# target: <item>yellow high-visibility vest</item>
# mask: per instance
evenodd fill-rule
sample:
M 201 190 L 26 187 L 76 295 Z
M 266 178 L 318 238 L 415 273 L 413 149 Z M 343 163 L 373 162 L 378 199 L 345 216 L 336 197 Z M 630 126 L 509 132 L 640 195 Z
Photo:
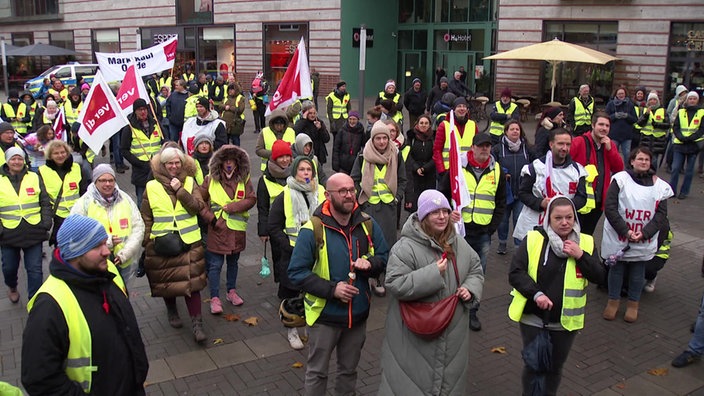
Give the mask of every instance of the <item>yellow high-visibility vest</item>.
M 27 134 L 27 124 L 21 121 L 17 121 L 16 118 L 24 118 L 27 113 L 27 108 L 25 103 L 20 102 L 17 108 L 17 113 L 15 110 L 9 103 L 2 104 L 5 116 L 10 119 L 10 123 L 18 134 L 23 135 Z
M 297 237 L 302 224 L 297 224 L 294 216 L 291 195 L 291 190 L 288 186 L 283 190 L 284 198 L 283 196 L 285 223 L 284 233 L 288 236 L 289 240 L 290 246 L 294 247 L 297 240 Z M 325 190 L 322 186 L 318 185 L 317 193 L 318 205 L 325 201 Z
M 126 239 L 132 234 L 133 223 L 132 218 L 132 208 L 130 204 L 127 200 L 123 199 L 107 208 L 101 205 L 94 200 L 90 200 L 86 212 L 86 216 L 94 219 L 101 223 L 105 229 L 108 236 L 115 236 L 121 238 L 122 242 L 113 246 L 112 252 L 115 256 L 124 248 Z M 134 261 L 133 257 L 120 264 L 120 268 L 128 268 Z
M 497 101 L 495 106 L 497 113 L 502 114 L 506 114 L 510 117 L 514 112 L 517 108 L 517 104 L 512 102 L 509 107 L 509 108 L 506 112 L 502 105 L 501 101 Z M 504 124 L 500 122 L 492 121 L 490 127 L 490 132 L 492 135 L 501 136 L 503 135 L 504 128 Z
M 678 112 L 680 128 L 682 133 L 683 137 L 687 137 L 695 133 L 701 126 L 702 120 L 704 117 L 704 109 L 698 109 L 691 121 L 688 118 L 687 109 L 680 109 Z M 675 144 L 684 144 L 676 137 L 674 137 L 673 142 Z M 695 141 L 700 141 L 704 140 L 704 135 Z
M 269 180 L 268 178 L 263 176 L 264 178 L 265 186 L 269 195 L 269 205 L 271 206 L 276 197 L 284 191 L 285 185 L 282 185 L 274 181 Z
M 132 133 L 132 137 L 130 149 L 131 153 L 136 156 L 138 160 L 147 162 L 160 151 L 162 138 L 159 135 L 156 129 L 150 134 L 148 138 L 144 135 L 144 131 L 136 129 L 130 123 L 130 128 Z
M 656 128 L 653 124 L 654 122 L 661 123 L 667 122 L 665 115 L 665 109 L 661 107 L 654 112 L 650 112 L 648 121 L 641 129 L 641 134 L 652 136 L 656 138 L 660 138 L 665 136 L 668 132 L 668 128 Z
M 594 111 L 594 102 L 593 97 L 589 105 L 585 108 L 581 100 L 580 101 L 578 97 L 574 98 L 575 105 L 575 109 L 574 118 L 575 126 L 587 125 L 591 125 L 591 118 Z
M 18 194 L 7 176 L 0 176 L 0 222 L 5 229 L 13 229 L 17 228 L 23 218 L 31 225 L 37 225 L 41 220 L 41 209 L 39 200 L 39 196 L 41 191 L 38 173 L 28 172 L 23 176 Z
M 65 175 L 62 181 L 58 173 L 47 165 L 40 166 L 38 170 L 41 175 L 53 208 L 60 191 L 62 191 L 60 201 L 56 210 L 56 215 L 62 218 L 66 218 L 70 213 L 71 209 L 80 196 L 79 186 L 82 179 L 80 167 L 77 163 L 73 163 L 69 172 Z
M 201 235 L 200 228 L 198 224 L 197 215 L 191 215 L 182 205 L 177 199 L 175 206 L 171 204 L 171 199 L 160 182 L 156 180 L 150 180 L 146 186 L 146 191 L 153 216 L 153 223 L 150 236 L 150 240 L 174 232 L 178 232 L 183 242 L 187 244 L 192 244 L 201 240 Z M 187 176 L 183 183 L 183 187 L 187 192 L 192 193 L 195 185 L 195 181 L 192 177 Z
M 245 193 L 246 181 L 240 181 L 237 185 L 234 198 L 230 198 L 221 183 L 211 178 L 208 190 L 210 197 L 210 207 L 216 218 L 223 217 L 226 221 L 226 225 L 230 230 L 239 231 L 246 231 L 249 214 L 247 211 L 230 214 L 223 209 L 227 204 L 240 201 L 245 198 Z M 250 179 L 248 175 L 247 181 Z
M 278 140 L 274 132 L 268 127 L 266 127 L 261 131 L 264 142 L 264 149 L 271 151 L 273 147 L 274 142 Z M 287 127 L 283 135 L 281 140 L 282 140 L 292 145 L 295 141 L 295 131 L 291 128 Z M 261 157 L 261 164 L 260 168 L 262 172 L 265 171 L 268 159 Z
M 84 102 L 80 102 L 77 108 L 74 109 L 70 101 L 64 102 L 63 108 L 67 123 L 69 126 L 76 122 L 77 122 L 80 113 L 82 109 L 83 103 Z
M 401 96 L 399 93 L 395 93 L 395 94 L 392 100 L 396 104 L 398 104 Z M 383 99 L 387 99 L 385 95 L 385 91 L 380 91 L 379 94 L 379 98 Z
M 468 120 L 464 128 L 464 133 L 461 137 L 458 131 L 457 134 L 457 142 L 459 145 L 460 154 L 466 154 L 471 148 L 476 129 L 476 124 L 473 120 Z M 442 153 L 442 156 L 445 170 L 449 170 L 450 164 L 449 165 L 450 153 L 450 140 L 451 125 L 447 119 L 443 121 L 445 129 L 445 141 Z
M 500 165 L 496 162 L 490 173 L 483 174 L 478 183 L 471 171 L 463 168 L 464 175 L 471 199 L 471 205 L 467 206 L 462 209 L 462 217 L 464 223 L 474 223 L 480 225 L 486 225 L 490 224 L 496 205 L 496 194 L 500 178 Z
M 374 183 L 372 187 L 372 193 L 368 201 L 372 205 L 382 202 L 388 204 L 393 202 L 395 198 L 385 180 L 385 176 L 388 166 L 384 165 L 380 170 L 378 166 L 374 166 Z M 363 159 L 361 168 L 362 178 L 364 177 L 365 169 L 365 162 Z
M 341 100 L 335 95 L 333 90 L 326 98 L 332 100 L 332 117 L 336 120 L 341 118 L 346 119 L 348 118 L 347 105 L 350 101 L 350 97 L 349 93 L 346 93 Z

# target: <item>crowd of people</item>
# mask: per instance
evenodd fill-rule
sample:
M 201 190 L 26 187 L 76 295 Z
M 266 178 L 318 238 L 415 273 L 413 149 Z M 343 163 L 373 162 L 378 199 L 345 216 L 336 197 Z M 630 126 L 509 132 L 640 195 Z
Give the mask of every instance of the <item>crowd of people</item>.
M 238 260 L 246 247 L 249 213 L 257 206 L 257 234 L 264 245 L 270 243 L 283 325 L 292 349 L 306 348 L 297 327 L 306 326 L 308 348 L 304 392 L 309 395 L 325 394 L 331 354 L 337 352 L 337 394 L 353 394 L 372 294 L 390 298 L 381 358 L 382 378 L 379 394 L 400 394 L 412 389 L 433 394 L 465 394 L 470 332 L 483 329 L 478 315 L 493 233 L 498 232 L 497 254 L 513 254 L 508 281 L 514 289 L 508 316 L 518 323 L 526 349 L 547 328 L 554 349 L 547 376 L 526 363 L 522 376 L 523 394 L 530 394 L 539 377 L 544 377 L 544 394 L 556 394 L 573 339 L 584 325 L 587 280 L 606 287 L 609 298 L 602 318 L 615 320 L 622 296 L 626 296 L 625 322 L 637 322 L 641 292 L 654 292 L 657 274 L 667 260 L 673 235 L 667 219 L 668 197 L 686 198 L 690 192 L 696 158 L 704 143 L 703 114 L 697 93 L 678 90 L 672 110 L 665 111 L 656 92 L 638 88 L 633 98 L 620 86 L 603 111 L 598 109 L 585 84 L 567 108 L 546 108 L 539 120 L 533 145 L 526 134 L 510 89 L 503 89 L 490 111 L 491 131 L 480 134 L 467 106 L 472 94 L 457 71 L 452 82 L 441 75 L 429 95 L 418 78 L 403 96 L 389 79 L 365 115 L 353 110 L 344 80 L 326 96 L 327 120 L 322 118 L 312 97 L 263 115 L 270 90 L 262 75 L 256 76 L 247 95 L 236 81 L 186 73 L 174 78 L 167 71 L 146 81 L 151 96 L 134 101 L 128 124 L 111 139 L 110 163 L 95 164 L 96 155 L 75 136 L 83 98 L 81 90 L 64 88 L 56 79 L 40 101 L 11 92 L 0 116 L 0 163 L 0 248 L 9 300 L 18 303 L 17 275 L 21 260 L 27 273 L 29 317 L 24 335 L 22 381 L 30 394 L 58 388 L 69 394 L 109 389 L 116 394 L 142 394 L 147 362 L 127 293 L 132 276 L 147 275 L 152 297 L 163 298 L 169 325 L 183 328 L 176 298 L 184 297 L 195 342 L 206 342 L 200 291 L 209 288 L 209 314 L 224 313 L 220 290 L 222 266 L 226 266 L 225 301 L 235 307 L 244 305 L 247 292 L 237 288 Z M 255 157 L 239 146 L 244 127 L 246 94 L 255 118 Z M 698 319 L 694 345 L 672 364 L 680 368 L 702 355 L 704 324 Z M 454 166 L 465 182 L 469 202 L 462 208 L 453 201 L 451 174 Z M 658 159 L 672 154 L 672 175 L 669 183 L 657 177 Z M 134 196 L 117 186 L 115 175 L 130 169 Z M 54 247 L 46 283 L 42 271 L 43 241 Z M 120 367 L 126 380 L 119 383 L 96 367 Z M 67 121 L 63 130 L 53 131 L 58 107 Z M 603 213 L 603 236 L 598 250 L 594 236 Z M 262 174 L 255 184 L 250 167 L 258 163 Z M 452 160 L 453 140 L 459 148 L 459 165 Z M 99 348 L 96 343 L 108 336 L 118 340 Z M 678 175 L 686 162 L 684 185 L 678 186 Z M 328 176 L 323 168 L 330 159 L 334 173 Z M 404 129 L 404 106 L 411 124 Z

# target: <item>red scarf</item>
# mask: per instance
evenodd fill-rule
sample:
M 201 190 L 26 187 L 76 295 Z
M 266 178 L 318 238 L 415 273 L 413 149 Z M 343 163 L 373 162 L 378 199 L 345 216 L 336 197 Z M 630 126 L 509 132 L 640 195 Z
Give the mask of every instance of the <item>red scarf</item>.
M 488 167 L 490 163 L 491 157 L 490 155 L 484 163 L 478 163 L 474 157 L 474 152 L 469 150 L 467 156 L 468 160 L 468 164 L 472 166 L 472 167 L 479 168 L 483 169 Z

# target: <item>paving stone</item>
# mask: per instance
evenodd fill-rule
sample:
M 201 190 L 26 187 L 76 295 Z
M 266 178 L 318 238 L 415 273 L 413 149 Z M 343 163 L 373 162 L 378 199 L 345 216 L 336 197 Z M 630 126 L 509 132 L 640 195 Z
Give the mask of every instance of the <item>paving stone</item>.
M 173 380 L 175 377 L 171 369 L 167 363 L 165 359 L 157 359 L 149 362 L 149 371 L 147 377 L 146 384 L 155 384 L 168 381 Z
M 233 343 L 219 346 L 207 350 L 207 354 L 211 357 L 212 361 L 220 368 L 226 367 L 253 360 L 257 359 L 257 356 L 244 342 L 238 341 Z
M 186 377 L 216 369 L 217 367 L 205 350 L 197 350 L 182 354 L 170 356 L 165 359 L 169 367 L 176 378 Z
M 251 338 L 244 341 L 247 346 L 252 350 L 256 356 L 260 358 L 270 356 L 289 351 L 290 347 L 287 340 L 279 333 L 274 333 Z

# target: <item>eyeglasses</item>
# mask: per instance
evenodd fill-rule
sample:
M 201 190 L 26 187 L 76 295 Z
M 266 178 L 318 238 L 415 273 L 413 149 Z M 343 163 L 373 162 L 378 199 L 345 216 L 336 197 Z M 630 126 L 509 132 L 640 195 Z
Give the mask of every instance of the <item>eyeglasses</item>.
M 116 182 L 115 179 L 99 179 L 95 181 L 97 182 L 95 183 L 102 184 L 109 184 L 107 183 L 114 184 Z
M 348 195 L 355 196 L 356 194 L 356 190 L 355 188 L 351 188 L 349 189 L 329 190 L 327 191 L 331 193 L 336 193 L 343 197 Z

